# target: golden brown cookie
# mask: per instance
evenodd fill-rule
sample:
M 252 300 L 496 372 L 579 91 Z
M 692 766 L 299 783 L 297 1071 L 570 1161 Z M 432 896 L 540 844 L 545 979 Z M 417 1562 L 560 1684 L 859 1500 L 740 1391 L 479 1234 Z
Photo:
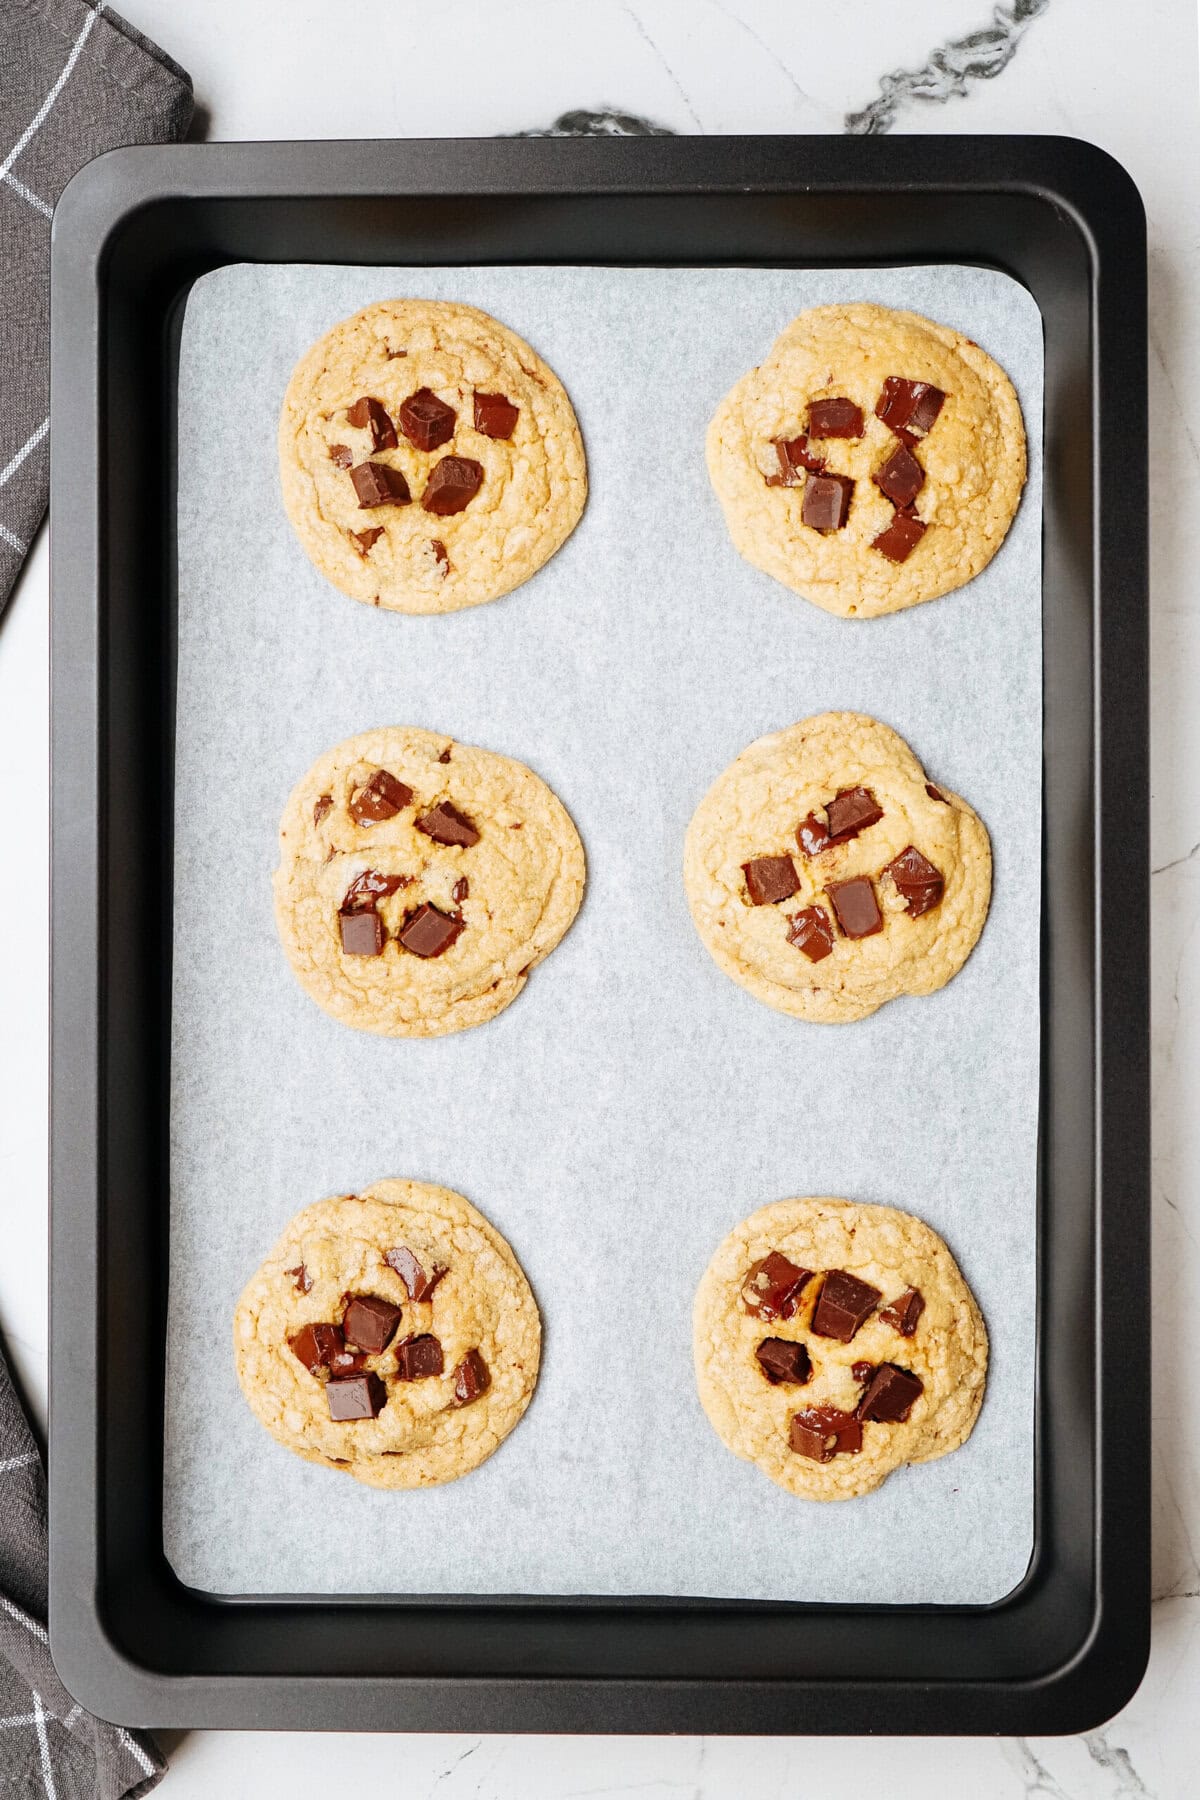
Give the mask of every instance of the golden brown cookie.
M 480 309 L 445 301 L 398 299 L 374 303 L 334 327 L 300 360 L 288 384 L 279 425 L 280 471 L 285 508 L 302 545 L 317 568 L 340 590 L 364 602 L 409 613 L 442 613 L 491 601 L 525 581 L 555 553 L 579 522 L 587 492 L 585 455 L 573 408 L 558 378 L 520 337 Z
M 240 1297 L 233 1328 L 236 1371 L 247 1401 L 268 1432 L 295 1454 L 382 1488 L 420 1488 L 457 1479 L 487 1459 L 520 1420 L 534 1392 L 540 1357 L 540 1318 L 529 1284 L 506 1241 L 465 1198 L 439 1186 L 386 1179 L 361 1193 L 323 1200 L 297 1215 Z
M 975 577 L 998 551 L 1017 509 L 1026 474 L 1026 443 L 1020 407 L 1012 383 L 990 356 L 961 333 L 912 313 L 860 303 L 817 307 L 799 315 L 783 332 L 762 364 L 740 380 L 718 407 L 707 436 L 709 474 L 735 546 L 745 559 L 824 609 L 843 616 L 874 617 L 948 593 Z
M 276 921 L 285 951 L 300 984 L 329 1014 L 357 1028 L 393 1036 L 432 1036 L 461 1030 L 493 1018 L 516 998 L 533 967 L 559 943 L 579 909 L 585 880 L 585 855 L 574 825 L 555 793 L 522 763 L 415 727 L 389 727 L 361 733 L 322 755 L 289 796 L 280 827 L 280 865 L 274 877 Z
M 711 1423 L 726 1446 L 797 1496 L 818 1500 L 848 1499 L 869 1492 L 904 1464 L 933 1460 L 959 1447 L 971 1433 L 982 1402 L 989 1354 L 986 1331 L 976 1303 L 944 1242 L 922 1221 L 902 1211 L 830 1198 L 796 1198 L 765 1206 L 735 1228 L 718 1248 L 697 1290 L 694 1311 L 694 1357 L 699 1396 Z
M 943 986 L 961 968 L 983 929 L 990 901 L 991 856 L 987 830 L 969 805 L 946 787 L 932 783 L 904 740 L 886 725 L 859 713 L 825 713 L 754 742 L 718 778 L 698 807 L 688 828 L 684 856 L 685 888 L 697 932 L 717 965 L 755 997 L 798 1018 L 833 1023 L 860 1019 L 901 994 L 926 995 Z

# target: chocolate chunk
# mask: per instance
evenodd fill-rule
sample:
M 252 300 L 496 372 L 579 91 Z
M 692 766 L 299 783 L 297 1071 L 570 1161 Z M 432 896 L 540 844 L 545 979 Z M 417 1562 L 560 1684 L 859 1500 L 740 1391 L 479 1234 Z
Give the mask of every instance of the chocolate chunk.
M 456 423 L 457 411 L 424 386 L 403 402 L 398 411 L 400 427 L 408 439 L 417 449 L 428 452 L 438 448 L 453 436 Z
M 410 502 L 411 496 L 408 484 L 402 472 L 385 464 L 366 461 L 351 469 L 349 473 L 358 498 L 360 509 L 371 508 L 387 505 L 404 505 Z
M 336 466 L 342 469 L 349 469 L 354 463 L 354 452 L 346 445 L 336 444 L 329 447 L 329 456 Z
M 386 939 L 386 931 L 382 920 L 372 906 L 368 908 L 357 907 L 353 910 L 339 912 L 339 923 L 342 952 L 347 955 L 376 957 L 382 953 Z
M 386 770 L 378 768 L 366 784 L 355 792 L 349 804 L 350 815 L 361 825 L 368 826 L 388 820 L 410 803 L 413 797 L 412 790 Z
M 450 568 L 448 553 L 445 544 L 438 538 L 429 540 L 437 564 L 444 579 Z
M 376 451 L 398 447 L 398 441 L 394 425 L 386 410 L 377 399 L 363 396 L 347 410 L 347 421 L 356 428 L 369 428 L 372 439 L 372 447 Z
M 750 1268 L 744 1280 L 741 1291 L 742 1302 L 748 1312 L 766 1321 L 791 1318 L 799 1308 L 802 1289 L 812 1276 L 812 1272 L 794 1264 L 780 1252 L 773 1252 Z
M 500 393 L 474 393 L 474 424 L 477 431 L 493 439 L 511 439 L 519 414 L 519 408 Z
M 798 892 L 799 883 L 791 857 L 785 855 L 755 858 L 742 865 L 749 897 L 753 905 L 775 904 Z
M 779 473 L 766 477 L 767 485 L 791 487 L 803 485 L 806 472 L 819 473 L 825 468 L 825 458 L 819 456 L 809 449 L 807 435 L 802 434 L 791 439 L 772 439 L 779 465 Z
M 851 477 L 827 473 L 808 476 L 802 501 L 801 518 L 804 524 L 818 531 L 825 532 L 841 529 L 846 524 L 854 483 Z
M 451 947 L 464 928 L 464 921 L 444 914 L 430 904 L 424 904 L 411 915 L 397 936 L 405 950 L 425 959 L 439 956 Z
M 452 900 L 459 905 L 469 896 L 469 881 L 465 876 L 457 880 L 452 891 Z
M 932 784 L 927 782 L 925 785 L 925 790 L 928 796 L 934 800 L 943 804 L 950 804 L 946 800 L 944 795 Z
M 863 435 L 863 416 L 861 408 L 851 400 L 839 397 L 815 401 L 809 405 L 807 419 L 807 432 L 810 437 L 857 439 Z
M 919 1319 L 925 1308 L 923 1296 L 919 1290 L 911 1287 L 878 1311 L 878 1318 L 891 1326 L 906 1338 L 913 1336 Z
M 486 1363 L 478 1349 L 472 1348 L 454 1370 L 454 1397 L 457 1405 L 470 1404 L 490 1387 L 490 1375 Z
M 907 442 L 912 442 L 926 435 L 936 420 L 946 397 L 945 393 L 931 384 L 892 376 L 886 379 L 875 409 L 876 414 L 890 430 Z
M 828 1463 L 836 1454 L 857 1454 L 862 1447 L 862 1430 L 860 1420 L 854 1415 L 831 1405 L 807 1407 L 794 1415 L 790 1425 L 789 1439 L 792 1450 L 819 1463 Z
M 448 801 L 442 801 L 416 820 L 416 829 L 440 844 L 451 846 L 470 847 L 478 843 L 480 834 L 471 820 Z
M 882 819 L 884 814 L 871 790 L 863 787 L 839 791 L 826 807 L 829 834 L 834 844 L 850 840 Z
M 441 1342 L 429 1333 L 405 1339 L 396 1346 L 397 1380 L 417 1380 L 438 1376 L 443 1373 L 444 1363 Z
M 438 516 L 448 516 L 462 512 L 473 498 L 481 485 L 484 471 L 482 465 L 473 459 L 455 456 L 447 456 L 437 463 L 430 473 L 421 502 L 423 509 Z
M 872 478 L 883 494 L 898 508 L 909 508 L 915 500 L 925 482 L 925 473 L 921 465 L 906 445 L 900 444 L 880 469 L 875 472 Z
M 372 1355 L 378 1355 L 387 1347 L 399 1325 L 401 1318 L 401 1307 L 377 1295 L 354 1294 L 347 1297 L 347 1303 L 342 1322 L 342 1332 L 347 1342 Z
M 438 760 L 439 764 L 449 764 L 452 758 L 452 746 L 447 745 L 439 755 Z
M 826 891 L 842 932 L 849 938 L 860 939 L 877 933 L 882 929 L 883 919 L 877 903 L 871 881 L 866 877 L 827 883 Z
M 360 532 L 353 532 L 349 534 L 354 540 L 364 556 L 369 552 L 373 545 L 383 533 L 383 527 L 369 528 Z
M 335 1421 L 347 1422 L 376 1418 L 386 1403 L 387 1394 L 383 1383 L 375 1373 L 368 1372 L 336 1377 L 327 1382 L 325 1388 L 330 1418 Z
M 805 854 L 810 857 L 821 853 L 832 845 L 833 840 L 825 824 L 820 821 L 815 813 L 809 813 L 799 826 L 796 833 L 798 844 Z
M 294 1286 L 297 1293 L 305 1294 L 312 1290 L 313 1283 L 304 1264 L 303 1263 L 293 1268 L 285 1270 L 286 1274 L 294 1278 Z
M 787 941 L 796 947 L 812 962 L 819 962 L 831 953 L 835 941 L 832 925 L 824 909 L 817 904 L 803 909 L 790 917 Z
M 913 1405 L 923 1391 L 923 1383 L 915 1374 L 894 1365 L 885 1363 L 877 1368 L 857 1408 L 860 1419 L 891 1423 L 906 1421 Z
M 343 1331 L 333 1323 L 314 1323 L 305 1326 L 287 1339 L 289 1347 L 305 1368 L 314 1375 L 329 1368 L 331 1359 L 345 1350 Z
M 405 875 L 383 875 L 377 871 L 368 869 L 356 876 L 348 888 L 342 901 L 340 911 L 346 913 L 373 906 L 379 898 L 386 897 L 411 884 L 413 878 Z
M 915 917 L 921 916 L 939 905 L 944 895 L 945 882 L 942 873 L 911 844 L 885 866 L 883 873 L 891 877 L 900 895 L 904 898 L 909 915 Z
M 413 1301 L 428 1301 L 436 1287 L 447 1271 L 445 1266 L 434 1265 L 431 1272 L 427 1274 L 423 1266 L 412 1250 L 405 1246 L 388 1249 L 384 1255 L 384 1260 L 400 1277 Z
M 833 1270 L 826 1275 L 813 1315 L 811 1329 L 816 1334 L 846 1343 L 851 1341 L 865 1320 L 874 1309 L 881 1297 L 880 1290 L 843 1270 Z
M 318 828 L 332 807 L 333 803 L 331 795 L 323 794 L 316 800 L 313 811 L 313 818 L 314 826 Z
M 809 1354 L 804 1344 L 776 1338 L 766 1338 L 756 1347 L 755 1356 L 766 1379 L 773 1384 L 802 1385 L 810 1379 L 812 1371 Z
M 855 1380 L 862 1384 L 866 1383 L 874 1373 L 875 1366 L 870 1361 L 856 1361 L 851 1364 L 851 1373 Z
M 872 541 L 872 547 L 896 564 L 904 563 L 925 534 L 928 525 L 912 513 L 896 512 L 890 525 Z

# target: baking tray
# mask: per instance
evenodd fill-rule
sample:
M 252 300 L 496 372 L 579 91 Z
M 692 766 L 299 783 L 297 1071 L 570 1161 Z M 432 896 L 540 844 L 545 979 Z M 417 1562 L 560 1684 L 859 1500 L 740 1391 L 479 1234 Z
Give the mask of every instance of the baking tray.
M 126 1724 L 233 1727 L 776 1732 L 1047 1732 L 1085 1729 L 1115 1711 L 1139 1681 L 1148 1650 L 1148 1247 L 1147 536 L 1144 217 L 1130 178 L 1104 153 L 1070 140 L 930 137 L 477 141 L 181 147 L 116 152 L 89 166 L 66 190 L 54 223 L 52 397 L 53 821 L 51 1640 L 60 1675 L 81 1702 Z M 179 323 L 190 283 L 228 261 L 837 266 L 943 262 L 996 266 L 1026 284 L 1045 325 L 1043 974 L 1035 1554 L 1020 1588 L 991 1607 L 868 1607 L 715 1601 L 371 1596 L 219 1599 L 182 1586 L 163 1557 L 161 1507 L 167 1213 L 174 621 L 174 412 Z

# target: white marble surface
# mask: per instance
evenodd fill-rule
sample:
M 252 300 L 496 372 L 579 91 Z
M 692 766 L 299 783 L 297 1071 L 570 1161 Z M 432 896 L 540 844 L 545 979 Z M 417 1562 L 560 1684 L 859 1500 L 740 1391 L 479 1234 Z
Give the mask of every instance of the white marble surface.
M 1153 565 L 1153 866 L 1155 1144 L 1154 1633 L 1150 1672 L 1134 1701 L 1102 1731 L 1064 1740 L 806 1740 L 633 1739 L 355 1738 L 196 1733 L 174 1741 L 167 1794 L 283 1799 L 351 1785 L 447 1800 L 627 1795 L 767 1800 L 853 1781 L 856 1790 L 1067 1800 L 1182 1799 L 1199 1791 L 1200 1713 L 1193 1698 L 1200 1673 L 1200 1435 L 1194 1398 L 1200 1212 L 1200 748 L 1200 551 L 1200 249 L 1196 21 L 1190 0 L 1004 0 L 998 37 L 930 59 L 930 53 L 991 24 L 988 0 L 839 0 L 837 7 L 804 7 L 795 0 L 589 0 L 467 0 L 360 10 L 329 0 L 124 0 L 124 12 L 192 70 L 213 138 L 487 134 L 546 126 L 567 109 L 616 107 L 680 132 L 833 131 L 875 102 L 874 123 L 903 131 L 1053 132 L 1086 137 L 1112 150 L 1131 170 L 1147 201 L 1151 255 L 1151 442 Z M 0 791 L 6 816 L 0 871 L 0 1317 L 6 1349 L 36 1413 L 44 1414 L 46 1319 L 46 544 L 42 534 L 0 633 Z M 880 77 L 897 68 L 926 72 L 881 94 Z M 944 104 L 904 98 L 910 86 L 950 96 Z

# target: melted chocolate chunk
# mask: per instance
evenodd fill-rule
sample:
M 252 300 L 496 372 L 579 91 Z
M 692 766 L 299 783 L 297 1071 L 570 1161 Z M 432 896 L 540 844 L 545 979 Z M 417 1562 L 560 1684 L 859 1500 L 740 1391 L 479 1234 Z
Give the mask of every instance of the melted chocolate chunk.
M 438 1284 L 447 1272 L 446 1266 L 434 1265 L 431 1272 L 427 1274 L 423 1266 L 412 1250 L 405 1246 L 390 1248 L 385 1252 L 384 1260 L 400 1277 L 413 1301 L 428 1301 Z
M 383 1383 L 375 1373 L 369 1372 L 335 1377 L 327 1382 L 325 1387 L 330 1419 L 339 1422 L 348 1422 L 376 1418 L 386 1403 L 387 1393 Z
M 373 508 L 386 505 L 404 505 L 410 502 L 411 496 L 408 484 L 402 472 L 385 464 L 366 461 L 350 469 L 349 474 L 357 495 L 360 509 Z
M 807 419 L 807 432 L 810 437 L 856 439 L 863 435 L 863 416 L 861 408 L 850 399 L 838 397 L 816 401 L 809 405 Z
M 469 895 L 469 880 L 465 876 L 457 880 L 452 891 L 452 898 L 456 905 L 461 905 Z
M 833 840 L 826 825 L 820 821 L 815 813 L 809 813 L 797 828 L 796 835 L 798 843 L 805 855 L 810 857 L 821 853 L 832 845 Z
M 753 905 L 775 904 L 790 897 L 798 891 L 799 883 L 791 857 L 787 855 L 752 859 L 742 865 L 748 894 Z
M 492 439 L 511 439 L 519 414 L 519 408 L 500 393 L 474 393 L 474 424 L 476 430 Z
M 826 1275 L 813 1315 L 811 1329 L 817 1335 L 834 1339 L 845 1343 L 850 1342 L 882 1297 L 880 1290 L 843 1270 L 833 1270 Z
M 411 885 L 412 877 L 401 875 L 384 875 L 374 870 L 367 869 L 353 879 L 342 901 L 340 911 L 346 913 L 372 907 L 379 898 L 389 896 L 405 886 Z
M 830 1462 L 836 1454 L 856 1454 L 862 1449 L 862 1425 L 856 1415 L 832 1406 L 825 1405 L 806 1408 L 794 1415 L 790 1425 L 789 1439 L 792 1450 L 822 1464 Z
M 347 421 L 356 428 L 369 428 L 372 439 L 372 447 L 376 451 L 398 447 L 398 439 L 392 420 L 381 403 L 375 398 L 364 396 L 357 400 L 347 411 Z
M 944 795 L 932 784 L 927 782 L 925 785 L 925 790 L 928 796 L 934 800 L 943 804 L 950 804 L 946 800 Z
M 766 1338 L 756 1347 L 755 1356 L 766 1379 L 774 1385 L 802 1385 L 810 1379 L 812 1371 L 809 1354 L 804 1344 L 776 1338 Z
M 860 939 L 877 933 L 882 929 L 883 921 L 871 881 L 862 877 L 839 882 L 827 882 L 826 891 L 843 934 L 852 939 Z
M 332 808 L 333 803 L 331 794 L 322 794 L 314 804 L 313 815 L 314 828 L 319 826 Z
M 880 1308 L 877 1316 L 881 1321 L 890 1325 L 901 1335 L 907 1338 L 912 1337 L 925 1307 L 923 1296 L 919 1290 L 910 1287 L 884 1307 Z
M 454 1397 L 457 1405 L 468 1405 L 490 1388 L 490 1374 L 485 1361 L 477 1348 L 472 1348 L 454 1370 Z
M 865 1384 L 874 1373 L 875 1365 L 868 1361 L 857 1361 L 851 1364 L 851 1371 L 853 1378 L 861 1384 Z
M 329 458 L 338 467 L 344 470 L 349 469 L 354 463 L 354 453 L 348 446 L 337 444 L 329 446 Z
M 482 482 L 484 473 L 482 465 L 473 459 L 448 455 L 434 466 L 428 479 L 421 503 L 425 511 L 440 516 L 449 516 L 461 512 L 475 496 Z
M 799 1308 L 803 1288 L 813 1273 L 794 1264 L 780 1252 L 773 1252 L 750 1268 L 742 1284 L 741 1297 L 745 1310 L 766 1321 L 792 1318 Z
M 801 518 L 804 524 L 820 532 L 829 532 L 843 528 L 847 521 L 854 484 L 852 477 L 825 473 L 808 476 L 802 501 Z
M 397 936 L 404 949 L 424 959 L 440 956 L 451 947 L 464 928 L 464 921 L 444 914 L 430 904 L 424 904 L 411 915 Z
M 386 939 L 386 931 L 382 920 L 372 906 L 368 908 L 357 907 L 353 910 L 339 912 L 339 923 L 342 952 L 347 955 L 375 957 L 382 953 Z
M 428 452 L 438 448 L 453 436 L 457 417 L 456 410 L 443 401 L 427 387 L 422 387 L 403 402 L 398 411 L 398 419 L 405 436 L 417 449 Z
M 834 946 L 834 934 L 832 925 L 824 909 L 818 905 L 813 905 L 798 912 L 790 917 L 787 941 L 798 949 L 812 962 L 819 962 L 830 954 Z
M 342 1323 L 342 1332 L 347 1342 L 371 1355 L 378 1355 L 387 1347 L 401 1322 L 401 1307 L 379 1296 L 355 1294 L 348 1297 Z
M 435 560 L 441 572 L 443 579 L 448 572 L 450 567 L 448 553 L 445 545 L 440 539 L 431 539 L 429 541 L 434 554 Z
M 881 820 L 884 814 L 871 790 L 860 786 L 852 789 L 839 791 L 826 807 L 829 834 L 832 842 L 837 843 L 848 841 Z
M 368 553 L 374 544 L 383 533 L 383 527 L 369 528 L 360 532 L 351 532 L 350 535 L 356 543 L 364 556 Z
M 803 485 L 806 472 L 819 473 L 825 468 L 825 459 L 809 449 L 807 435 L 802 434 L 790 439 L 772 439 L 779 465 L 779 473 L 765 477 L 767 485 L 790 487 Z
M 378 768 L 366 784 L 355 792 L 349 803 L 349 811 L 358 824 L 368 826 L 388 820 L 410 803 L 413 797 L 412 790 L 386 770 Z
M 907 1420 L 912 1407 L 923 1391 L 923 1383 L 915 1374 L 894 1365 L 885 1363 L 876 1369 L 857 1408 L 858 1416 L 864 1420 L 893 1423 Z
M 305 1326 L 288 1338 L 289 1348 L 307 1370 L 314 1375 L 329 1369 L 332 1359 L 345 1351 L 343 1332 L 339 1327 L 331 1323 L 314 1323 Z
M 439 755 L 438 760 L 439 764 L 449 764 L 452 758 L 452 746 L 448 745 Z
M 909 508 L 915 500 L 925 482 L 925 473 L 921 465 L 906 445 L 900 444 L 880 469 L 875 472 L 872 478 L 883 494 L 898 508 Z
M 416 829 L 440 844 L 461 847 L 471 847 L 479 842 L 480 833 L 471 820 L 448 801 L 442 801 L 416 820 Z
M 396 1346 L 397 1379 L 409 1381 L 439 1376 L 443 1373 L 444 1363 L 441 1343 L 436 1337 L 429 1334 L 424 1334 L 404 1340 Z
M 294 1286 L 297 1293 L 306 1294 L 311 1290 L 313 1283 L 304 1264 L 303 1263 L 293 1268 L 285 1270 L 286 1274 L 294 1278 Z
M 912 513 L 896 512 L 890 525 L 872 540 L 872 547 L 894 563 L 899 564 L 904 563 L 927 531 L 927 524 Z
M 884 874 L 889 875 L 906 904 L 908 915 L 915 917 L 921 916 L 939 905 L 944 895 L 945 881 L 940 871 L 911 844 L 885 866 Z
M 875 409 L 876 414 L 890 430 L 907 442 L 912 442 L 926 435 L 936 420 L 946 397 L 943 391 L 928 383 L 892 376 L 886 379 Z

